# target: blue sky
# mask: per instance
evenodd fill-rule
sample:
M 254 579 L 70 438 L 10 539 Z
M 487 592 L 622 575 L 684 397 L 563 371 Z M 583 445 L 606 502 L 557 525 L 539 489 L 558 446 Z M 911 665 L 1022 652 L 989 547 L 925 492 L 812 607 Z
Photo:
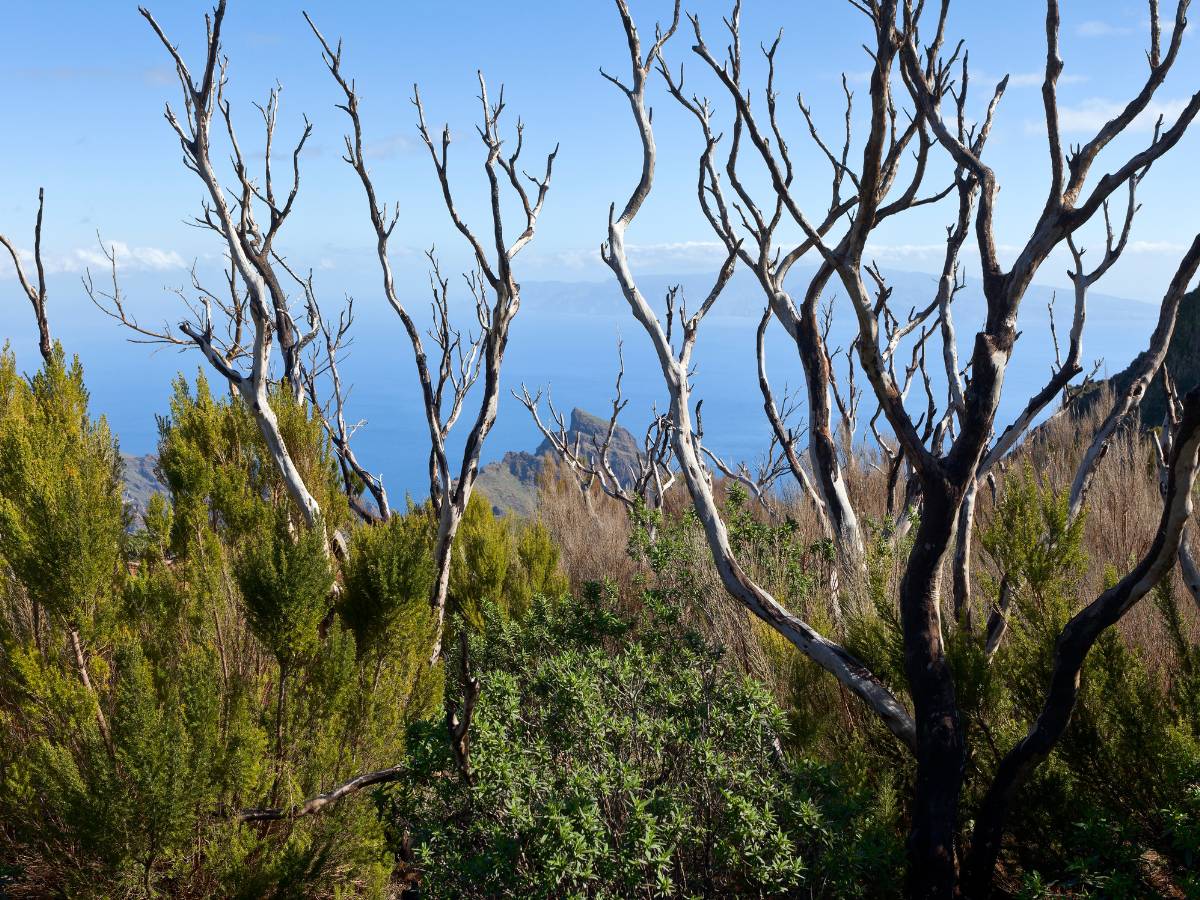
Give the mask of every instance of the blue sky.
M 482 185 L 475 70 L 482 67 L 493 90 L 505 83 L 511 127 L 518 112 L 526 121 L 526 159 L 531 169 L 555 142 L 562 143 L 552 189 L 535 241 L 519 259 L 521 281 L 604 280 L 608 273 L 596 258 L 610 202 L 624 200 L 639 168 L 640 152 L 623 97 L 597 73 L 600 65 L 622 74 L 628 64 L 620 24 L 609 0 L 493 2 L 254 2 L 231 0 L 224 33 L 234 114 L 247 153 L 261 155 L 261 123 L 251 101 L 264 99 L 276 80 L 284 85 L 277 148 L 296 140 L 306 113 L 315 127 L 304 156 L 301 198 L 280 242 L 294 264 L 315 269 L 323 296 L 356 295 L 363 326 L 392 321 L 377 289 L 378 275 L 360 185 L 339 156 L 345 118 L 333 105 L 339 98 L 300 12 L 306 8 L 328 36 L 345 38 L 345 69 L 358 80 L 371 169 L 383 199 L 400 201 L 402 213 L 393 244 L 403 292 L 423 309 L 427 290 L 421 251 L 436 244 L 449 272 L 466 264 L 462 242 L 450 227 L 409 101 L 413 82 L 420 82 L 430 125 L 451 124 L 453 175 L 463 214 L 482 228 Z M 78 275 L 97 260 L 96 232 L 119 245 L 130 306 L 147 322 L 178 319 L 178 299 L 163 289 L 183 284 L 193 259 L 207 272 L 221 262 L 215 237 L 182 224 L 200 208 L 201 184 L 180 163 L 178 144 L 162 116 L 164 102 L 178 103 L 178 88 L 166 54 L 131 3 L 48 1 L 7 5 L 0 43 L 0 230 L 29 248 L 38 186 L 47 188 L 45 254 L 51 270 L 51 315 L 61 331 L 83 341 L 119 343 L 117 328 L 86 303 Z M 987 153 L 1003 184 L 997 216 L 998 238 L 1006 254 L 1022 240 L 1044 201 L 1048 172 L 1039 93 L 1044 5 L 1036 0 L 995 3 L 959 0 L 949 30 L 970 47 L 976 115 L 1001 74 L 1012 76 Z M 828 171 L 808 140 L 793 98 L 801 91 L 831 138 L 841 125 L 841 73 L 857 93 L 859 113 L 867 107 L 865 20 L 847 4 L 833 0 L 745 0 L 743 31 L 747 54 L 784 27 L 778 79 L 784 124 L 800 166 L 801 200 L 815 213 L 828 201 Z M 1137 90 L 1145 76 L 1148 23 L 1145 3 L 1132 0 L 1066 1 L 1061 43 L 1066 66 L 1060 89 L 1065 141 L 1084 141 Z M 634 266 L 647 273 L 680 274 L 714 269 L 720 256 L 694 199 L 699 134 L 656 81 L 651 91 L 661 163 L 654 195 L 629 236 Z M 1146 178 L 1131 249 L 1097 290 L 1134 300 L 1155 301 L 1197 228 L 1200 184 L 1188 168 L 1196 156 L 1198 136 L 1191 135 Z M 885 270 L 932 271 L 940 267 L 940 244 L 953 210 L 944 205 L 895 219 L 879 232 L 869 249 Z M 194 65 L 202 50 L 204 2 L 159 0 L 151 9 Z M 0 331 L 26 355 L 33 322 L 7 265 L 0 262 Z M 1173 75 L 1159 93 L 1155 108 L 1170 116 L 1200 84 L 1200 54 L 1189 36 Z M 666 50 L 673 67 L 683 61 L 690 89 L 709 94 L 724 117 L 730 104 L 690 51 L 691 35 L 685 27 Z M 721 22 L 728 3 L 693 0 L 711 46 L 724 46 Z M 1101 157 L 1100 173 L 1150 138 L 1147 120 Z M 670 0 L 635 0 L 632 6 L 645 34 L 669 11 Z M 1056 255 L 1037 276 L 1041 284 L 1065 286 L 1067 259 Z M 755 59 L 746 80 L 760 86 L 761 63 Z M 1101 232 L 1092 228 L 1081 243 L 1099 245 Z
M 505 82 L 511 111 L 526 118 L 528 157 L 561 141 L 559 167 L 541 230 L 524 263 L 525 278 L 602 278 L 596 255 L 608 203 L 621 196 L 636 173 L 637 146 L 622 99 L 597 73 L 599 65 L 622 68 L 623 40 L 612 4 L 602 0 L 502 4 L 450 0 L 440 3 L 313 2 L 306 7 L 327 34 L 345 37 L 347 67 L 360 86 L 373 170 L 382 193 L 403 205 L 396 246 L 419 277 L 420 251 L 435 243 L 452 258 L 459 250 L 435 191 L 429 162 L 415 137 L 410 85 L 420 81 L 431 121 L 448 121 L 459 139 L 452 148 L 464 208 L 479 213 L 474 70 L 481 67 L 494 86 Z M 200 184 L 179 165 L 178 148 L 160 113 L 177 92 L 166 56 L 131 3 L 48 2 L 10 5 L 0 45 L 5 90 L 0 98 L 0 228 L 26 242 L 38 185 L 47 187 L 47 249 L 56 269 L 78 269 L 95 247 L 95 231 L 129 247 L 129 268 L 160 269 L 218 252 L 211 237 L 180 224 L 198 206 Z M 253 99 L 262 99 L 276 79 L 284 86 L 279 145 L 297 132 L 303 112 L 314 122 L 299 208 L 284 237 L 287 250 L 299 263 L 330 271 L 369 262 L 370 239 L 357 184 L 338 156 L 344 121 L 332 105 L 337 96 L 295 3 L 232 1 L 225 28 L 232 97 L 245 144 L 259 143 Z M 999 221 L 1001 243 L 1016 243 L 1040 206 L 1048 171 L 1038 125 L 1041 3 L 1031 0 L 1002 4 L 959 2 L 950 32 L 969 41 L 978 105 L 1001 73 L 1014 76 L 988 152 L 1004 184 Z M 780 84 L 794 148 L 810 153 L 791 99 L 800 90 L 833 135 L 840 121 L 839 74 L 845 70 L 866 107 L 863 19 L 845 3 L 747 0 L 743 25 L 748 50 L 784 27 Z M 1146 4 L 1124 0 L 1064 4 L 1062 101 L 1068 139 L 1084 140 L 1145 73 Z M 712 266 L 712 237 L 696 213 L 693 190 L 696 130 L 655 85 L 661 173 L 654 200 L 632 235 L 644 266 L 663 271 Z M 1105 282 L 1109 292 L 1152 299 L 1173 259 L 1169 249 L 1186 243 L 1198 185 L 1182 175 L 1197 146 L 1193 136 L 1146 180 L 1134 253 Z M 947 208 L 885 228 L 875 243 L 880 262 L 908 269 L 931 269 Z M 203 3 L 152 3 L 167 32 L 195 59 L 201 48 Z M 1168 113 L 1197 86 L 1200 58 L 1188 41 L 1179 65 L 1158 99 Z M 672 63 L 685 62 L 691 84 L 728 109 L 689 51 L 690 35 L 684 31 L 667 50 Z M 693 2 L 716 46 L 725 2 Z M 807 154 L 811 208 L 825 197 L 827 175 Z M 646 31 L 656 16 L 668 14 L 668 0 L 640 0 L 634 8 Z M 1053 265 L 1042 278 L 1062 282 L 1062 265 Z

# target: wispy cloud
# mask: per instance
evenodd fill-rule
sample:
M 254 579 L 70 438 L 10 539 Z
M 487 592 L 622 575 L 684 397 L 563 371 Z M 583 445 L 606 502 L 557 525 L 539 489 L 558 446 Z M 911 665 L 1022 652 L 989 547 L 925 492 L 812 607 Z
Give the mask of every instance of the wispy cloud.
M 1065 133 L 1096 132 L 1123 111 L 1125 104 L 1101 98 L 1089 98 L 1076 105 L 1059 106 L 1060 129 Z M 1152 132 L 1160 115 L 1168 124 L 1180 115 L 1188 103 L 1187 99 L 1179 98 L 1151 102 L 1143 112 L 1132 121 L 1127 130 L 1131 132 Z M 1045 133 L 1045 121 L 1030 119 L 1025 124 L 1026 133 L 1033 134 Z
M 139 271 L 156 272 L 186 269 L 188 264 L 182 255 L 176 251 L 153 247 L 133 246 L 121 241 L 114 241 L 108 245 L 115 256 L 117 268 L 122 271 Z M 89 268 L 107 269 L 111 264 L 99 248 L 75 248 L 66 252 L 52 253 L 43 253 L 44 268 L 48 274 L 80 273 Z M 18 249 L 18 255 L 27 274 L 31 277 L 34 258 L 32 251 L 27 249 Z M 6 253 L 0 260 L 0 278 L 6 279 L 15 277 L 15 270 Z
M 416 145 L 414 140 L 408 134 L 396 133 L 374 141 L 369 141 L 365 143 L 363 152 L 365 157 L 373 159 L 389 159 L 410 152 Z
M 1112 23 L 1100 20 L 1088 20 L 1079 24 L 1076 29 L 1078 35 L 1089 38 L 1098 38 L 1127 35 L 1133 32 L 1132 27 Z
M 864 259 L 883 264 L 924 266 L 929 264 L 931 269 L 940 269 L 945 257 L 946 243 L 942 242 L 905 244 L 869 243 L 864 252 Z M 1015 245 L 1001 243 L 996 246 L 998 251 L 1002 256 L 1014 255 L 1022 249 Z M 978 249 L 974 242 L 968 242 L 962 249 L 960 256 L 967 259 L 978 255 Z
M 1170 241 L 1130 241 L 1125 252 L 1136 254 L 1183 254 L 1189 249 L 1190 244 Z
M 123 68 L 107 66 L 83 65 L 61 65 L 7 68 L 2 70 L 7 78 L 19 81 L 35 82 L 56 81 L 62 82 L 133 81 L 148 85 L 160 85 L 173 83 L 175 79 L 174 71 L 168 66 L 156 66 L 137 68 Z
M 1028 71 L 1030 72 L 1009 73 L 1008 87 L 1013 88 L 1026 88 L 1041 87 L 1045 78 L 1045 71 Z M 1084 83 L 1088 81 L 1088 76 L 1078 73 L 1065 73 L 1058 78 L 1059 86 Z M 972 74 L 972 80 L 989 85 L 997 84 L 1003 76 L 997 76 L 990 73 L 981 72 Z
M 726 259 L 725 246 L 717 241 L 697 241 L 627 244 L 626 249 L 630 264 L 636 269 L 649 272 L 715 272 Z M 584 248 L 571 248 L 554 251 L 532 252 L 525 259 L 525 265 L 543 271 L 560 271 L 583 277 L 595 277 L 607 272 L 596 247 Z
M 868 244 L 864 254 L 865 259 L 884 264 L 909 265 L 935 263 L 940 267 L 947 247 L 944 241 L 939 243 L 905 244 Z M 1132 240 L 1126 246 L 1125 255 L 1170 255 L 1184 253 L 1190 245 L 1171 241 L 1158 241 Z M 998 243 L 997 249 L 1002 258 L 1016 256 L 1023 248 L 1015 244 Z M 962 258 L 978 257 L 978 247 L 972 242 L 968 242 L 961 251 Z
M 679 242 L 636 244 L 627 244 L 627 250 L 631 264 L 652 268 L 678 266 L 716 268 L 722 264 L 726 257 L 726 250 L 724 245 L 716 241 L 683 241 Z

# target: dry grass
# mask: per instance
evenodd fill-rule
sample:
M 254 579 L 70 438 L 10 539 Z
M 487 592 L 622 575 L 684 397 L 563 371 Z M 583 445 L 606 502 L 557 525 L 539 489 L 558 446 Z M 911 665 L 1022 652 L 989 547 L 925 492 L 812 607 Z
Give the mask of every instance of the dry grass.
M 1115 438 L 1093 481 L 1086 508 L 1084 548 L 1089 564 L 1079 593 L 1079 608 L 1093 599 L 1106 587 L 1106 578 L 1124 574 L 1144 554 L 1155 534 L 1161 511 L 1152 437 L 1126 430 Z M 626 597 L 636 596 L 639 577 L 647 576 L 647 567 L 629 556 L 630 525 L 624 507 L 595 490 L 587 503 L 569 473 L 548 472 L 540 490 L 539 512 L 562 550 L 564 566 L 574 588 L 601 578 L 612 578 Z M 1028 465 L 1044 486 L 1068 492 L 1076 468 L 1109 403 L 1102 397 L 1082 419 L 1063 417 L 1039 430 L 996 471 L 997 494 L 1003 494 L 1006 479 L 1021 476 Z M 761 673 L 767 656 L 779 656 L 768 636 L 747 637 L 746 614 L 731 605 L 710 563 L 696 573 L 709 606 L 710 628 L 742 661 L 747 671 Z M 844 462 L 848 488 L 865 530 L 877 529 L 887 515 L 887 484 L 876 451 L 858 447 Z M 1159 612 L 1148 598 L 1121 621 L 1118 629 L 1128 644 L 1139 649 L 1153 670 L 1166 673 L 1173 657 Z M 983 575 L 995 575 L 978 542 L 993 517 L 991 491 L 980 491 L 972 556 L 973 601 L 985 614 L 993 598 L 986 595 Z M 796 522 L 796 541 L 804 547 L 824 537 L 812 506 L 799 492 L 788 488 L 780 499 L 775 515 Z M 827 632 L 832 618 L 828 589 L 821 598 L 778 598 Z M 843 603 L 862 605 L 868 593 L 860 578 L 842 578 Z M 1187 626 L 1200 641 L 1200 617 L 1194 604 L 1181 602 Z M 689 503 L 685 488 L 676 485 L 669 496 L 668 508 L 677 512 Z M 895 596 L 904 561 L 897 558 L 890 575 L 888 590 Z M 948 563 L 943 570 L 943 597 L 950 603 L 951 575 Z M 814 580 L 828 586 L 828 570 L 815 560 Z M 1171 574 L 1178 598 L 1188 597 L 1177 568 Z M 948 608 L 943 621 L 954 620 Z M 703 551 L 696 558 L 708 560 Z

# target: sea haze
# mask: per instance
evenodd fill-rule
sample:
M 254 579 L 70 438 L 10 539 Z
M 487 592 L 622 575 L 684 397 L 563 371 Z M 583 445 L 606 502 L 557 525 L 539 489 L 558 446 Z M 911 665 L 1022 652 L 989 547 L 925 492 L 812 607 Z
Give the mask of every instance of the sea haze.
M 626 409 L 620 421 L 636 433 L 645 427 L 655 403 L 662 409 L 666 399 L 650 343 L 612 282 L 532 282 L 522 285 L 523 305 L 513 326 L 505 363 L 499 420 L 485 447 L 484 464 L 511 450 L 532 449 L 541 441 L 527 413 L 509 392 L 524 383 L 532 390 L 548 387 L 564 416 L 577 406 L 605 416 L 610 408 L 618 339 L 624 339 Z M 353 383 L 348 412 L 351 420 L 366 419 L 354 445 L 362 463 L 381 473 L 394 497 L 427 493 L 427 441 L 410 348 L 398 321 L 367 282 L 357 294 L 355 342 L 343 365 L 344 377 Z M 67 285 L 56 291 L 51 311 L 56 331 L 69 353 L 78 353 L 84 363 L 94 412 L 106 414 L 127 453 L 138 455 L 156 450 L 156 415 L 166 414 L 171 380 L 180 371 L 191 377 L 205 365 L 199 354 L 126 343 L 124 331 Z M 769 433 L 758 388 L 754 355 L 755 332 L 763 307 L 763 293 L 751 278 L 740 272 L 702 325 L 695 355 L 695 397 L 703 398 L 706 441 L 728 460 L 754 460 L 767 444 Z M 1083 359 L 1104 361 L 1100 373 L 1120 371 L 1144 346 L 1158 313 L 1156 305 L 1097 294 L 1090 296 Z M 1048 377 L 1054 357 L 1047 307 L 1053 292 L 1037 285 L 1028 291 L 1021 313 L 1021 333 L 1007 378 L 998 426 L 1006 424 Z M 173 284 L 161 275 L 131 274 L 125 292 L 142 300 L 137 312 L 144 324 L 175 320 L 180 300 L 162 289 Z M 771 323 L 767 360 L 777 396 L 787 385 L 803 389 L 803 375 L 794 347 L 777 323 Z M 967 359 L 984 310 L 978 283 L 970 280 L 953 305 L 962 361 Z M 933 298 L 937 279 L 926 273 L 890 272 L 894 307 L 901 316 Z M 37 365 L 31 319 L 24 308 L 4 310 L 2 322 L 23 367 Z M 668 285 L 679 284 L 691 307 L 706 296 L 711 278 L 690 275 L 643 277 L 642 290 L 659 305 Z M 852 335 L 853 317 L 843 294 L 831 290 L 836 315 L 830 345 L 844 348 Z M 1060 290 L 1056 307 L 1060 339 L 1065 341 L 1073 297 Z M 941 348 L 936 338 L 930 341 L 929 369 L 942 386 Z M 464 325 L 475 322 L 465 290 L 458 292 L 455 311 Z M 469 406 L 458 426 L 452 448 L 459 450 L 474 411 Z M 428 316 L 427 295 L 417 293 L 411 307 L 417 316 Z M 876 406 L 865 396 L 859 414 L 864 425 Z M 924 395 L 914 390 L 909 402 L 914 411 L 924 407 Z M 803 284 L 804 271 L 793 274 L 793 285 Z M 837 362 L 844 379 L 845 358 Z

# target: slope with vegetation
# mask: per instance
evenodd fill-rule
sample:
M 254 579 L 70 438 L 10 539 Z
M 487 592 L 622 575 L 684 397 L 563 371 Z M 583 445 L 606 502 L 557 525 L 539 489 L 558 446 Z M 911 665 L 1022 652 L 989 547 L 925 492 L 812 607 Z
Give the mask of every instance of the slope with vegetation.
M 413 349 L 428 441 L 429 498 L 398 508 L 353 449 L 337 355 L 348 345 L 353 307 L 329 319 L 313 284 L 272 247 L 296 199 L 308 123 L 292 153 L 291 191 L 276 191 L 268 148 L 260 182 L 238 148 L 222 50 L 225 0 L 217 2 L 196 73 L 149 12 L 140 10 L 173 62 L 184 103 L 166 117 L 208 198 L 199 219 L 229 255 L 228 300 L 193 282 L 205 299 L 176 330 L 139 327 L 115 282 L 110 295 L 84 284 L 103 310 L 142 338 L 199 349 L 208 368 L 178 380 L 159 424 L 158 492 L 139 510 L 123 498 L 123 459 L 106 421 L 90 408 L 83 369 L 50 335 L 39 205 L 31 280 L 14 245 L 2 238 L 37 320 L 41 366 L 25 375 L 7 348 L 0 356 L 0 890 L 10 896 L 235 897 L 1047 897 L 1200 897 L 1200 570 L 1192 551 L 1193 497 L 1200 468 L 1200 388 L 1194 388 L 1198 235 L 1169 279 L 1146 350 L 1111 384 L 1076 402 L 1087 292 L 1126 250 L 1141 181 L 1200 113 L 1200 92 L 1109 174 L 1088 179 L 1100 154 L 1147 110 L 1182 49 L 1188 3 L 1180 2 L 1167 32 L 1152 1 L 1146 83 L 1095 138 L 1064 153 L 1057 123 L 1059 3 L 1047 0 L 1045 102 L 1052 192 L 1009 270 L 1001 263 L 993 213 L 1000 186 L 984 154 L 1007 78 L 970 125 L 966 55 L 948 35 L 950 5 L 852 0 L 870 26 L 870 118 L 860 160 L 828 148 L 806 106 L 799 109 L 832 171 L 832 204 L 822 223 L 805 216 L 775 100 L 777 41 L 766 46 L 766 104 L 743 81 L 740 3 L 724 22 L 729 39 L 718 59 L 693 16 L 691 51 L 732 112 L 732 140 L 720 142 L 715 107 L 685 92 L 667 56 L 682 8 L 646 42 L 625 0 L 615 0 L 630 68 L 605 75 L 626 100 L 643 153 L 628 199 L 611 208 L 601 255 L 654 351 L 667 397 L 640 447 L 615 423 L 624 406 L 619 379 L 608 423 L 579 413 L 555 430 L 538 417 L 541 394 L 519 397 L 549 442 L 493 470 L 507 505 L 538 478 L 528 515 L 499 515 L 476 485 L 483 448 L 497 416 L 503 357 L 521 295 L 513 261 L 534 236 L 557 151 L 523 181 L 521 142 L 501 138 L 502 101 L 479 79 L 490 242 L 459 214 L 448 171 L 449 129 L 435 143 L 416 90 L 417 123 L 453 227 L 472 249 L 476 334 L 455 328 L 438 257 L 430 250 L 433 330 L 418 328 L 393 277 L 387 244 L 396 220 L 379 202 L 366 159 L 358 95 L 341 50 L 308 21 L 349 123 L 345 160 L 365 193 L 385 294 Z M 648 301 L 628 260 L 626 237 L 653 189 L 657 144 L 646 89 L 655 80 L 700 128 L 698 201 L 727 258 L 699 305 L 672 286 L 661 306 Z M 762 405 L 774 437 L 757 472 L 706 447 L 694 375 L 699 330 L 739 267 L 764 291 L 756 359 Z M 1063 244 L 1074 260 L 1075 312 L 1056 367 L 1008 428 L 996 423 L 1026 292 L 1041 267 Z M 948 198 L 958 204 L 935 297 L 902 319 L 884 273 L 863 255 L 884 220 Z M 789 425 L 797 400 L 771 391 L 764 339 L 773 322 L 787 330 L 806 378 L 807 428 Z M 964 288 L 958 257 L 975 233 L 987 316 L 960 357 L 951 305 Z M 842 362 L 818 302 L 843 287 L 858 331 Z M 1090 270 L 1075 239 L 1097 214 L 1107 228 Z M 794 301 L 786 277 L 808 250 L 820 261 Z M 228 188 L 211 160 L 216 120 L 230 152 Z M 775 236 L 786 215 L 806 237 L 796 248 Z M 259 107 L 270 148 L 280 96 Z M 861 398 L 879 403 L 862 443 Z M 506 236 L 506 197 L 524 228 Z M 1117 189 L 1128 193 L 1123 221 L 1109 207 Z M 742 181 L 747 158 L 771 176 Z M 928 368 L 941 362 L 946 396 Z

